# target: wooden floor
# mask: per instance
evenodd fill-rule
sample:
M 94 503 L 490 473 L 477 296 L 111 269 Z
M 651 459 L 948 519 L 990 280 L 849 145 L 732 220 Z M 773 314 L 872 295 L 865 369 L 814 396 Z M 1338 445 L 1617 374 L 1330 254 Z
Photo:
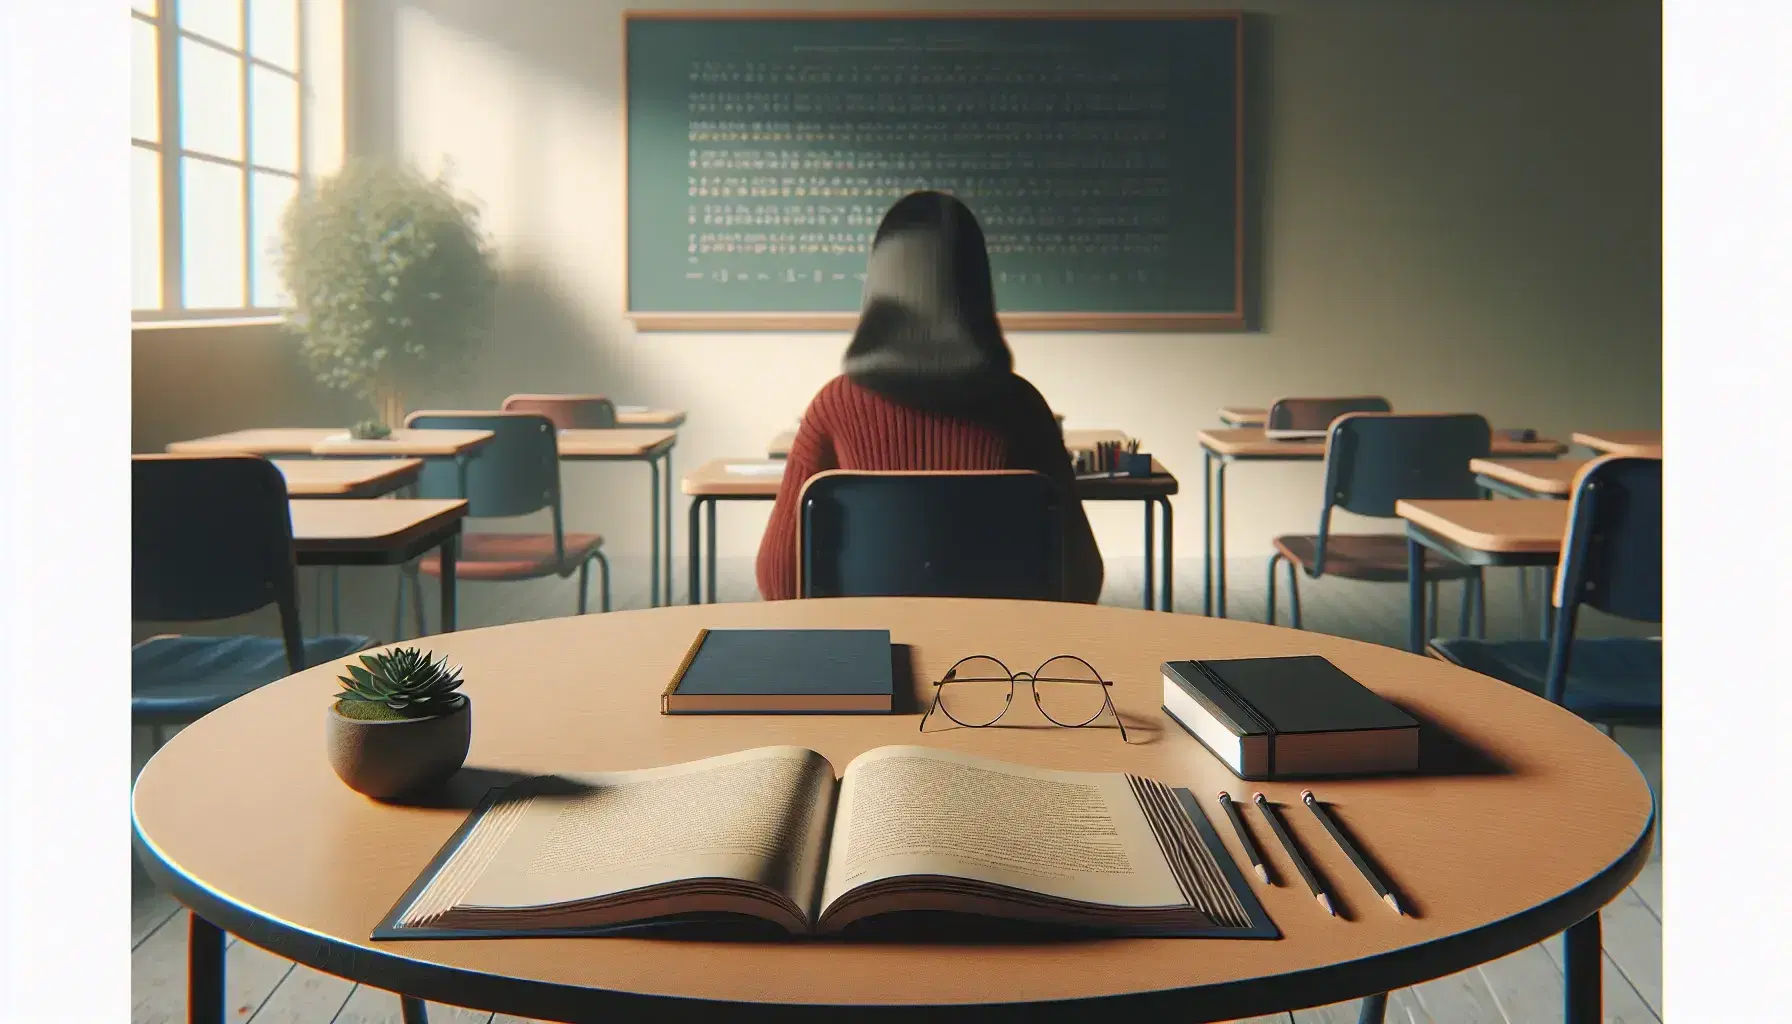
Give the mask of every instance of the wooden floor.
M 1560 1020 L 1563 978 L 1559 937 L 1485 965 L 1390 994 L 1387 1020 L 1393 1024 L 1543 1024 Z M 398 997 L 297 965 L 233 938 L 226 953 L 229 1019 L 235 1024 L 399 1024 Z M 1634 1023 L 1659 1022 L 1662 997 L 1661 944 L 1661 835 L 1658 831 L 1654 854 L 1635 883 L 1603 911 L 1605 1020 Z M 132 933 L 133 1023 L 142 1024 L 185 1020 L 186 911 L 156 889 L 134 862 Z M 1326 580 L 1302 584 L 1304 624 L 1309 629 L 1399 646 L 1405 637 L 1404 587 Z M 572 582 L 555 580 L 526 583 L 470 584 L 460 587 L 461 628 L 571 614 L 576 604 Z M 392 571 L 349 570 L 380 586 L 345 586 L 345 595 L 360 595 L 345 605 L 344 627 L 388 640 L 392 633 Z M 1262 560 L 1239 560 L 1230 565 L 1229 610 L 1233 616 L 1260 619 L 1263 609 Z M 1512 635 L 1521 621 L 1513 571 L 1489 574 L 1489 635 Z M 1616 738 L 1636 761 L 1660 799 L 1661 737 L 1658 729 L 1620 729 Z M 618 559 L 615 568 L 615 607 L 642 607 L 647 603 L 646 560 Z M 1357 1019 L 1354 1001 L 1254 1019 L 1277 1024 L 1349 1024 Z M 1111 562 L 1103 603 L 1138 606 L 1140 565 Z M 755 600 L 750 558 L 722 561 L 718 581 L 721 600 Z M 431 1004 L 430 1019 L 438 1024 L 517 1024 L 520 1018 Z M 1178 611 L 1199 611 L 1201 564 L 1192 560 L 1177 565 Z M 1635 633 L 1636 629 L 1590 617 L 1581 627 L 1587 633 Z M 134 772 L 148 755 L 148 737 L 135 739 Z M 1442 623 L 1454 623 L 1454 596 L 1444 594 Z

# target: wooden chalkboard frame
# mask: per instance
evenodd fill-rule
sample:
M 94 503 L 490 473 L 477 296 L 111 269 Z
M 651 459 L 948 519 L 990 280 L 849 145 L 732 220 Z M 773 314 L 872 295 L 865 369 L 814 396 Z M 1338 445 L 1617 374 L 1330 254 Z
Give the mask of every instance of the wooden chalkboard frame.
M 629 293 L 627 168 L 629 129 L 628 26 L 633 21 L 680 21 L 779 20 L 799 21 L 916 20 L 1039 20 L 1048 19 L 1120 21 L 1230 21 L 1235 24 L 1234 101 L 1234 308 L 1221 312 L 1156 313 L 1066 312 L 1035 311 L 998 314 L 1004 330 L 1047 332 L 1121 331 L 1128 332 L 1222 332 L 1246 330 L 1244 239 L 1244 58 L 1245 17 L 1243 11 L 1053 10 L 950 11 L 940 10 L 689 10 L 623 10 L 622 15 L 622 138 L 625 187 L 623 207 L 623 294 L 626 305 Z M 858 312 L 699 312 L 647 311 L 629 309 L 624 314 L 638 330 L 668 332 L 760 331 L 765 332 L 833 332 L 853 330 L 859 320 Z

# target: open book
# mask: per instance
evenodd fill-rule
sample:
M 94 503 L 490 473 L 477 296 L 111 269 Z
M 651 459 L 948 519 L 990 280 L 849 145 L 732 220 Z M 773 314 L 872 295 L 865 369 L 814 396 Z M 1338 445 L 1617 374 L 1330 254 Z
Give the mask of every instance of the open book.
M 1138 935 L 1276 938 L 1277 933 L 1191 794 L 1137 776 L 1024 767 L 922 746 L 885 746 L 861 754 L 836 778 L 830 762 L 814 750 L 776 745 L 656 769 L 534 778 L 490 792 L 372 935 L 377 939 L 609 934 L 704 922 L 744 922 L 793 934 L 838 934 L 875 919 L 976 915 L 984 919 Z

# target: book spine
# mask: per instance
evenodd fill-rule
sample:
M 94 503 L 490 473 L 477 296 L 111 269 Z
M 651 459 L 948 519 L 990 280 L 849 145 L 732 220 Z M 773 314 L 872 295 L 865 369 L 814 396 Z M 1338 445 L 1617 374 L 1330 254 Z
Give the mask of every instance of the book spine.
M 661 702 L 661 714 L 670 714 L 670 698 L 676 691 L 705 641 L 708 632 L 708 628 L 700 628 L 696 637 L 683 659 L 676 669 L 670 682 L 662 693 Z
M 1183 662 L 1167 662 L 1162 667 L 1165 674 L 1193 699 L 1236 735 L 1240 736 L 1273 734 L 1273 728 L 1201 661 Z M 1199 679 L 1192 678 L 1181 667 L 1186 665 Z

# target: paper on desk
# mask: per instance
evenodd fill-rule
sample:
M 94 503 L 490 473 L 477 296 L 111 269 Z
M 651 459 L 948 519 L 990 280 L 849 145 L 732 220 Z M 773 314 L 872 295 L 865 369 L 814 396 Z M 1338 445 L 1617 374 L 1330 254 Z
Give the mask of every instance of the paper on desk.
M 648 407 L 639 405 L 619 405 L 615 407 L 615 411 L 619 413 L 643 413 L 648 411 Z
M 740 475 L 759 476 L 781 476 L 785 465 L 780 462 L 765 463 L 727 464 L 725 468 L 727 472 Z

